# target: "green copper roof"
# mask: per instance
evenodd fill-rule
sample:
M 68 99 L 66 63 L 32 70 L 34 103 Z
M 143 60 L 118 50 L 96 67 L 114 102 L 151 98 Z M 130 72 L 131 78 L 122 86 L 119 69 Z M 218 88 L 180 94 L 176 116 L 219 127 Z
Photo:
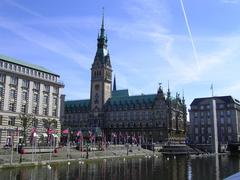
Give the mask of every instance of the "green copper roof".
M 128 89 L 124 89 L 122 90 L 118 90 L 112 91 L 112 97 L 124 97 L 129 96 Z
M 148 94 L 150 95 L 145 95 L 129 96 L 114 96 L 110 99 L 108 101 L 109 104 L 116 104 L 116 105 L 120 104 L 124 104 L 128 103 L 129 104 L 134 103 L 132 104 L 141 103 L 153 103 L 156 96 L 156 94 Z
M 41 66 L 36 65 L 29 63 L 27 63 L 23 61 L 13 58 L 3 55 L 0 54 L 0 59 L 8 62 L 20 65 L 31 68 L 37 70 L 48 73 L 56 75 L 56 74 Z
M 66 101 L 64 102 L 65 106 L 88 106 L 90 102 L 90 100 L 88 99 L 84 100 L 74 100 Z

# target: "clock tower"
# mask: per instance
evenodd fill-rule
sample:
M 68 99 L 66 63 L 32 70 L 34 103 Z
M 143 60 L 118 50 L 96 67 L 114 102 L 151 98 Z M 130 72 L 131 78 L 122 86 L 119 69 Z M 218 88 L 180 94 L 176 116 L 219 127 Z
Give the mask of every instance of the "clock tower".
M 98 35 L 97 44 L 97 50 L 91 70 L 91 93 L 90 97 L 91 103 L 91 111 L 95 114 L 97 114 L 102 111 L 103 106 L 106 102 L 111 96 L 112 92 L 112 69 L 110 59 L 109 52 L 107 48 L 107 37 L 105 33 L 104 24 L 104 14 L 102 17 L 102 23 L 100 31 L 100 35 Z

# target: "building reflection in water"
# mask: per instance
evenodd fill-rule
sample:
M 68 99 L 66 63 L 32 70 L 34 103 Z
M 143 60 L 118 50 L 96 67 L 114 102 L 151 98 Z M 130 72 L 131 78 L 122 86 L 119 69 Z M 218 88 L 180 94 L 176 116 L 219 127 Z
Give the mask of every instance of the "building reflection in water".
M 219 158 L 215 158 L 215 156 L 190 158 L 184 156 L 175 158 L 171 157 L 168 159 L 162 155 L 158 158 L 144 158 L 146 157 L 138 158 L 116 159 L 98 160 L 95 162 L 90 162 L 83 164 L 79 164 L 78 162 L 62 165 L 53 165 L 50 171 L 46 166 L 41 167 L 14 169 L 0 169 L 0 179 L 21 180 L 27 179 L 34 180 L 61 180 L 70 179 L 80 180 L 84 179 L 89 180 L 143 180 L 147 179 L 149 180 L 153 179 L 176 180 L 176 179 L 181 180 L 191 179 L 198 180 L 208 180 L 222 179 L 239 171 L 240 169 L 239 156 L 219 156 Z

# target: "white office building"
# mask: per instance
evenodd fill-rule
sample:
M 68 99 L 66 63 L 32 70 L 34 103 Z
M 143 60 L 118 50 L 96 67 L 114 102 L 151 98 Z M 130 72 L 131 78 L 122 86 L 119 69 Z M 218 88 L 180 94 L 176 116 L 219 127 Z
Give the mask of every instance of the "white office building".
M 22 135 L 23 126 L 20 116 L 27 115 L 35 118 L 36 122 L 28 127 L 28 137 L 31 133 L 31 129 L 36 128 L 36 132 L 38 137 L 49 135 L 48 133 L 49 127 L 44 126 L 44 120 L 50 121 L 52 120 L 56 121 L 55 126 L 50 128 L 54 129 L 55 137 L 59 137 L 57 139 L 59 142 L 61 129 L 60 122 L 60 89 L 65 86 L 59 80 L 60 76 L 40 66 L 26 63 L 15 59 L 0 55 L 0 146 L 3 146 L 12 142 L 16 143 Z M 27 140 L 29 143 L 29 136 Z

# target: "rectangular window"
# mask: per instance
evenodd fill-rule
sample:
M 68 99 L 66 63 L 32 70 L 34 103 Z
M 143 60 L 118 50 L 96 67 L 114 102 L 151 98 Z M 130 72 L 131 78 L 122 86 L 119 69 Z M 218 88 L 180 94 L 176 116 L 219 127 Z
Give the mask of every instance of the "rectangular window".
M 40 88 L 40 83 L 38 82 L 34 82 L 34 86 L 32 87 L 36 90 L 39 90 Z
M 211 134 L 211 127 L 208 127 L 208 134 Z
M 48 108 L 46 107 L 44 108 L 43 109 L 43 115 L 46 115 L 47 117 L 48 113 Z
M 17 77 L 13 76 L 11 76 L 10 80 L 10 84 L 13 85 L 17 85 L 18 79 Z
M 39 95 L 37 94 L 33 94 L 33 102 L 38 102 L 38 99 Z
M 231 134 L 232 132 L 232 128 L 230 127 L 228 127 L 228 133 Z
M 208 110 L 207 115 L 207 117 L 210 117 L 210 112 Z
M 52 114 L 52 116 L 57 116 L 57 110 L 55 109 L 53 109 Z
M 198 113 L 196 111 L 194 114 L 195 119 L 197 116 L 198 118 Z
M 48 85 L 44 85 L 44 91 L 46 92 L 50 92 L 50 86 Z
M 228 124 L 231 124 L 231 118 L 228 117 L 227 120 Z
M 15 125 L 15 121 L 16 117 L 12 116 L 9 116 L 8 125 L 14 126 Z
M 3 83 L 5 82 L 5 75 L 0 73 L 0 82 Z
M 227 116 L 231 116 L 231 114 L 230 110 L 227 110 Z
M 27 101 L 28 95 L 28 93 L 27 92 L 23 92 L 22 95 L 22 99 L 23 101 Z
M 9 111 L 15 112 L 15 104 L 14 103 L 10 103 L 9 106 Z
M 43 98 L 43 102 L 44 104 L 48 104 L 48 96 L 44 96 Z
M 29 88 L 29 80 L 23 79 L 22 83 L 22 87 L 27 88 Z
M 4 92 L 3 86 L 0 84 L 0 97 L 2 97 Z
M 38 108 L 39 107 L 35 106 L 33 108 L 33 114 L 38 114 Z
M 53 100 L 53 106 L 57 106 L 57 97 L 54 97 Z
M 224 118 L 222 117 L 220 118 L 221 124 L 224 124 Z
M 200 142 L 199 141 L 199 137 L 197 135 L 195 138 L 196 143 Z
M 10 99 L 12 100 L 13 99 L 14 100 L 15 99 L 16 91 L 17 90 L 11 89 L 10 92 Z
M 1 114 L 0 116 L 0 125 L 2 125 L 3 120 L 3 116 Z
M 224 116 L 224 111 L 220 111 L 220 116 Z
M 53 93 L 58 94 L 58 88 L 57 87 L 53 87 Z
M 195 134 L 198 134 L 198 128 L 196 126 L 195 130 Z
M 23 104 L 21 108 L 21 112 L 23 113 L 27 113 L 27 105 L 25 104 Z

